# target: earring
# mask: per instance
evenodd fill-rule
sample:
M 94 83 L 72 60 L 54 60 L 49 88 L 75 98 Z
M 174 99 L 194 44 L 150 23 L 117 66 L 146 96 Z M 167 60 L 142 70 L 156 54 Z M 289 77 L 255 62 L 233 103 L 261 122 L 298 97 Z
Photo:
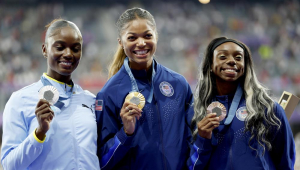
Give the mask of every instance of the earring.
M 212 69 L 209 71 L 212 72 Z

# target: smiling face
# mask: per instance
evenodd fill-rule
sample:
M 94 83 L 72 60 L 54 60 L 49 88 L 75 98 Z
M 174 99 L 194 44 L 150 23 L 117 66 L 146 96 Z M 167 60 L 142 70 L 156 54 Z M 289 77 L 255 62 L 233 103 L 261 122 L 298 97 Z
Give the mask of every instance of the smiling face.
M 150 22 L 146 19 L 139 19 L 139 18 L 129 22 L 121 32 L 121 36 L 119 40 L 119 43 L 123 48 L 126 55 L 129 59 L 131 69 L 140 70 L 146 69 L 147 70 L 151 67 L 154 53 L 155 53 L 157 44 L 157 38 L 153 26 L 148 23 Z
M 48 67 L 47 74 L 51 77 L 62 82 L 66 82 L 70 81 L 71 74 L 77 67 L 79 63 L 82 53 L 81 49 L 82 47 L 82 39 L 81 35 L 79 35 L 77 31 L 70 27 L 64 27 L 55 31 L 54 34 L 47 39 L 46 44 L 43 44 L 43 48 L 42 46 L 44 56 L 47 58 Z
M 232 42 L 227 42 L 220 45 L 214 50 L 213 55 L 213 63 L 211 67 L 212 68 L 212 72 L 215 74 L 216 78 L 216 82 L 219 86 L 221 84 L 219 83 L 237 82 L 237 81 L 244 73 L 244 50 L 238 45 Z

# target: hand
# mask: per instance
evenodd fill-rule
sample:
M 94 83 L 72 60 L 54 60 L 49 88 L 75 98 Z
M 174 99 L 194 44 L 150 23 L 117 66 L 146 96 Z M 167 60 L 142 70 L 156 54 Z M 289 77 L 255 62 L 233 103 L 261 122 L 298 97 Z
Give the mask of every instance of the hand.
M 201 137 L 209 139 L 211 139 L 212 135 L 212 130 L 217 127 L 218 127 L 220 123 L 219 121 L 219 117 L 216 117 L 216 113 L 210 113 L 208 114 L 207 115 L 207 116 L 203 118 L 200 122 L 199 121 L 197 125 L 198 129 L 198 133 Z
M 50 106 L 49 102 L 43 99 L 40 99 L 36 106 L 35 113 L 37 119 L 39 124 L 39 126 L 35 132 L 37 137 L 41 140 L 43 140 L 47 131 L 50 129 L 50 123 L 52 120 L 54 116 L 54 112 L 53 111 L 50 107 Z
M 134 132 L 135 131 L 136 119 L 139 120 L 142 115 L 141 114 L 142 110 L 138 108 L 139 107 L 135 104 L 129 102 L 125 102 L 122 107 L 121 110 L 120 114 L 123 124 L 125 133 L 128 135 L 132 135 Z

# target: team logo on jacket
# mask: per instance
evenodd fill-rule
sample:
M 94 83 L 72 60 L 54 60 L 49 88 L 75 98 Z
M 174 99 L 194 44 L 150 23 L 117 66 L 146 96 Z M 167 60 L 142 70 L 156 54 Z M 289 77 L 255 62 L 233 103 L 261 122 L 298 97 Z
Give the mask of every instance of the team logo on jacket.
M 95 106 L 95 110 L 98 111 L 102 111 L 103 107 L 103 100 L 96 100 Z
M 174 90 L 170 83 L 163 81 L 165 82 L 161 82 L 159 86 L 160 90 L 162 94 L 168 97 L 170 97 L 174 94 Z
M 248 113 L 245 106 L 244 107 L 240 107 L 236 112 L 236 117 L 241 121 L 245 121 L 246 117 L 247 117 Z

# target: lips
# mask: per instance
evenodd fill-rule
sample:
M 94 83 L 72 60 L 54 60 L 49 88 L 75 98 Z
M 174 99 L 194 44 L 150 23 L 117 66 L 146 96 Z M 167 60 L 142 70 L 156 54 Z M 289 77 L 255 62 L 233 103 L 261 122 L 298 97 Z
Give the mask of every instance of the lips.
M 135 56 L 143 56 L 147 54 L 150 50 L 146 49 L 148 50 L 134 50 L 133 53 L 137 55 Z
M 230 76 L 234 76 L 240 71 L 238 69 L 234 68 L 224 68 L 223 70 L 222 68 L 222 73 L 223 71 L 226 75 Z
M 59 64 L 64 68 L 70 68 L 73 64 L 73 62 L 69 61 L 59 61 Z

